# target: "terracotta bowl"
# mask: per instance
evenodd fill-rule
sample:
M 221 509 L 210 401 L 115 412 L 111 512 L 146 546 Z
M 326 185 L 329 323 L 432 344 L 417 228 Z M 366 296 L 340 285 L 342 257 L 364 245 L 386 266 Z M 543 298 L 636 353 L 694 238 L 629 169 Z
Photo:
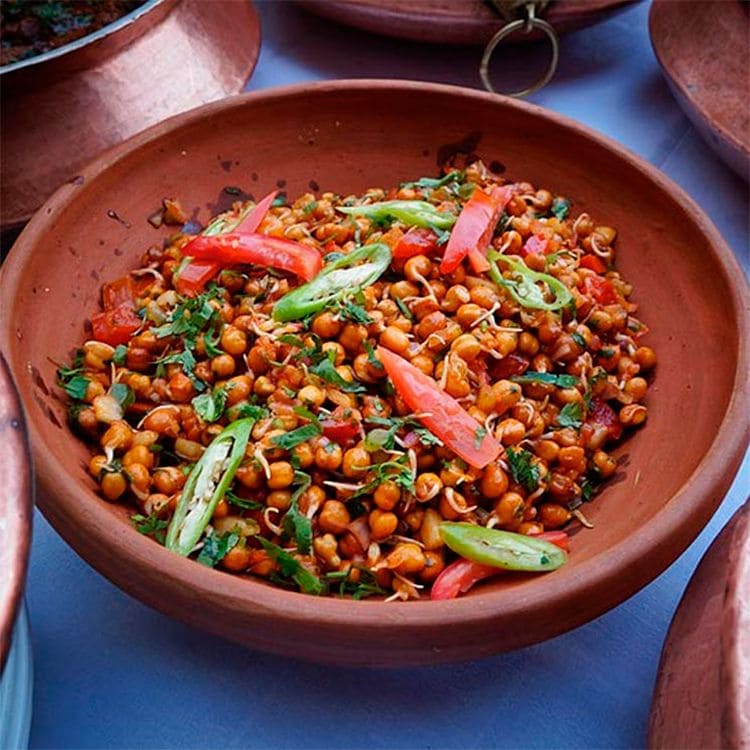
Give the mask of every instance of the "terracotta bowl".
M 11 636 L 23 590 L 31 536 L 32 488 L 31 460 L 21 404 L 9 370 L 0 352 L 0 488 L 0 541 L 0 615 L 0 676 L 10 647 Z
M 649 748 L 722 747 L 744 749 L 750 747 L 750 503 L 746 503 L 733 517 L 710 547 L 692 578 L 672 621 L 662 654 L 649 723 Z
M 348 664 L 387 665 L 423 664 L 479 657 L 543 640 L 583 623 L 623 601 L 667 567 L 702 529 L 728 488 L 747 443 L 748 383 L 748 295 L 739 266 L 714 227 L 688 196 L 656 170 L 612 142 L 566 118 L 531 105 L 471 90 L 424 83 L 367 80 L 328 82 L 260 92 L 209 105 L 167 121 L 105 154 L 83 171 L 79 181 L 64 185 L 26 227 L 2 269 L 0 339 L 26 404 L 39 486 L 39 506 L 61 535 L 100 572 L 143 601 L 186 622 L 251 646 L 308 659 Z M 225 186 L 239 187 L 257 196 L 279 185 L 292 196 L 308 190 L 356 191 L 436 173 L 442 161 L 462 162 L 479 154 L 496 169 L 573 197 L 574 206 L 619 229 L 618 258 L 623 274 L 632 280 L 659 359 L 648 425 L 620 447 L 621 470 L 618 477 L 587 510 L 597 529 L 575 534 L 569 565 L 542 577 L 508 576 L 455 601 L 395 603 L 318 599 L 208 569 L 175 555 L 132 530 L 128 509 L 101 501 L 84 466 L 90 452 L 66 427 L 65 407 L 54 385 L 54 360 L 62 360 L 85 338 L 84 321 L 98 305 L 100 284 L 134 267 L 143 250 L 163 236 L 146 221 L 164 196 L 176 196 L 204 222 L 228 197 Z
M 141 7 L 104 28 L 64 46 L 29 59 L 0 67 L 0 166 L 3 178 L 0 184 L 0 229 L 7 231 L 21 226 L 64 180 L 77 179 L 80 168 L 99 153 L 164 118 L 241 91 L 259 56 L 260 28 L 256 12 L 249 0 L 150 0 Z

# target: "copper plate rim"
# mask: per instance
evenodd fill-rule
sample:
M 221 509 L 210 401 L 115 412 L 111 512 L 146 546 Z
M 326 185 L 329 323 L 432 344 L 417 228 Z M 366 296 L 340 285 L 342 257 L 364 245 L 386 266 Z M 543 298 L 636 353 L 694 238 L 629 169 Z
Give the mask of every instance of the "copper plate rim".
M 732 144 L 737 151 L 744 154 L 746 158 L 750 157 L 750 143 L 740 140 L 735 133 L 727 129 L 724 123 L 710 118 L 704 108 L 695 97 L 681 78 L 672 74 L 663 56 L 663 50 L 656 40 L 654 34 L 654 17 L 659 11 L 659 6 L 668 0 L 653 0 L 649 12 L 649 33 L 651 45 L 662 72 L 668 83 L 677 90 L 684 101 L 691 103 L 696 117 L 710 125 L 711 129 L 720 131 L 724 139 Z
M 736 312 L 739 343 L 734 388 L 723 420 L 707 453 L 687 481 L 654 516 L 647 529 L 578 565 L 576 581 L 561 591 L 554 576 L 536 579 L 533 586 L 515 588 L 512 592 L 478 591 L 467 598 L 445 601 L 414 601 L 402 606 L 369 600 L 357 602 L 331 598 L 316 599 L 314 607 L 300 607 L 301 597 L 310 597 L 209 569 L 174 554 L 133 531 L 128 537 L 129 555 L 135 564 L 157 565 L 163 581 L 179 588 L 187 587 L 208 600 L 221 589 L 223 607 L 262 614 L 271 613 L 305 625 L 346 623 L 384 631 L 396 625 L 431 632 L 466 622 L 489 626 L 498 616 L 523 618 L 533 611 L 552 611 L 574 600 L 579 606 L 570 624 L 560 627 L 557 634 L 586 622 L 622 602 L 666 569 L 691 543 L 721 502 L 740 464 L 749 439 L 745 416 L 750 409 L 750 315 L 750 301 L 744 276 L 735 257 L 702 209 L 678 186 L 650 164 L 607 137 L 567 117 L 528 103 L 457 86 L 401 80 L 354 79 L 300 84 L 244 94 L 179 114 L 137 135 L 93 160 L 81 173 L 87 185 L 110 166 L 165 133 L 255 102 L 340 93 L 346 91 L 447 95 L 473 98 L 489 107 L 512 107 L 548 122 L 552 126 L 572 130 L 612 152 L 671 195 L 682 205 L 686 220 L 694 222 L 710 242 L 718 270 L 723 273 L 731 292 L 727 300 Z M 12 289 L 20 284 L 25 258 L 60 212 L 76 199 L 77 185 L 67 184 L 58 189 L 27 225 L 3 266 L 0 289 Z M 65 515 L 86 526 L 96 523 L 102 543 L 115 557 L 123 547 L 123 533 L 102 503 L 87 502 L 64 508 Z M 68 496 L 80 494 L 80 487 L 60 463 L 41 453 L 37 469 L 42 488 Z M 625 585 L 620 581 L 613 594 L 613 583 L 624 568 L 636 572 Z M 41 509 L 53 524 L 60 508 L 52 503 Z M 2 341 L 12 342 L 13 333 L 8 320 L 0 331 Z M 35 450 L 43 447 L 41 436 L 32 425 L 31 438 Z
M 171 0 L 146 0 L 145 4 L 125 15 L 93 32 L 61 46 L 35 56 L 0 67 L 0 76 L 52 60 L 74 52 L 115 32 L 135 22 L 158 6 Z

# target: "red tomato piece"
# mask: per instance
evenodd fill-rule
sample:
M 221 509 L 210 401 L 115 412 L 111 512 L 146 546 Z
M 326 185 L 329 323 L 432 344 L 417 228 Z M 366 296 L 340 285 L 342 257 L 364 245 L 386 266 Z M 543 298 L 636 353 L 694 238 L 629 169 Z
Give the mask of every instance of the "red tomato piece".
M 597 273 L 602 274 L 606 272 L 606 266 L 596 255 L 584 255 L 579 262 L 579 267 L 586 268 L 596 272 Z
M 359 434 L 359 425 L 353 421 L 341 421 L 333 419 L 323 419 L 321 425 L 324 436 L 333 441 L 342 445 L 345 445 L 353 441 Z
M 129 276 L 110 282 L 105 283 L 102 288 L 102 303 L 104 310 L 112 310 L 122 305 L 129 305 L 132 307 L 134 303 L 134 286 L 131 277 Z
M 199 236 L 192 240 L 183 250 L 184 255 L 193 257 L 197 260 L 212 261 L 223 267 L 228 267 L 241 264 L 250 264 L 279 269 L 294 273 L 305 281 L 309 281 L 316 276 L 322 267 L 322 257 L 318 251 L 300 243 L 259 234 L 232 233 L 214 236 Z
M 512 196 L 511 188 L 507 187 L 494 187 L 489 195 L 478 187 L 464 206 L 452 230 L 440 268 L 441 273 L 446 274 L 452 273 L 468 254 L 472 268 L 476 274 L 489 270 L 489 264 L 485 256 L 497 223 L 503 210 Z
M 135 314 L 132 299 L 131 301 L 113 309 L 103 311 L 92 316 L 91 320 L 93 338 L 113 346 L 127 343 L 132 335 L 142 326 L 142 320 Z
M 622 425 L 616 412 L 604 401 L 597 398 L 592 398 L 588 414 L 588 421 L 597 425 L 601 425 L 607 428 L 611 438 L 615 440 L 621 436 L 623 429 Z
M 500 452 L 500 445 L 490 433 L 463 409 L 454 398 L 440 389 L 434 380 L 402 357 L 381 346 L 376 352 L 397 392 L 408 406 L 416 413 L 423 415 L 419 417 L 420 422 L 445 443 L 447 447 L 474 468 L 483 468 L 496 459 Z
M 416 227 L 410 229 L 396 244 L 393 250 L 393 257 L 397 259 L 406 259 L 422 254 L 427 255 L 437 249 L 437 237 L 433 231 L 423 228 Z
M 279 191 L 274 190 L 260 200 L 248 215 L 235 229 L 234 231 L 238 233 L 255 233 L 266 216 Z
M 504 379 L 523 374 L 529 368 L 529 362 L 522 356 L 512 353 L 500 360 L 493 360 L 490 365 L 490 374 L 495 380 Z
M 620 300 L 611 281 L 599 276 L 587 276 L 584 281 L 584 289 L 585 293 L 593 297 L 596 302 L 603 305 L 615 304 Z
M 173 281 L 175 288 L 180 294 L 192 297 L 196 296 L 202 292 L 208 282 L 220 271 L 221 267 L 216 263 L 205 261 L 191 260 L 181 271 Z
M 484 565 L 460 557 L 441 571 L 432 585 L 431 600 L 444 600 L 456 598 L 460 593 L 465 593 L 477 582 L 503 572 L 502 568 Z

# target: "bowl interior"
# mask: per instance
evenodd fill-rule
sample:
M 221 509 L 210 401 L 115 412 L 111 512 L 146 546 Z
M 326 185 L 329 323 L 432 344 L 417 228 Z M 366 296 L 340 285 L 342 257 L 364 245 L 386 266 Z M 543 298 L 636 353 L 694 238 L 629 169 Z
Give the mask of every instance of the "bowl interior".
M 745 356 L 739 328 L 747 323 L 738 300 L 729 252 L 709 222 L 667 182 L 600 138 L 540 109 L 473 92 L 423 84 L 362 82 L 330 84 L 240 98 L 170 120 L 98 160 L 76 184 L 65 185 L 39 213 L 12 252 L 3 278 L 3 339 L 27 409 L 42 484 L 57 489 L 40 500 L 52 521 L 63 519 L 73 508 L 118 543 L 125 541 L 145 557 L 164 552 L 130 528 L 127 509 L 101 501 L 84 467 L 90 452 L 67 428 L 65 407 L 55 386 L 55 362 L 62 362 L 86 337 L 84 322 L 97 307 L 101 282 L 119 277 L 136 265 L 142 252 L 165 235 L 145 221 L 165 196 L 178 197 L 185 209 L 203 221 L 236 199 L 238 190 L 257 197 L 278 186 L 292 198 L 308 190 L 345 193 L 435 174 L 446 160 L 460 165 L 478 156 L 512 179 L 522 179 L 573 199 L 573 212 L 588 211 L 597 223 L 617 227 L 617 268 L 634 284 L 639 316 L 652 329 L 645 341 L 657 351 L 658 361 L 646 427 L 629 438 L 618 451 L 621 466 L 616 477 L 585 511 L 596 528 L 575 533 L 569 564 L 552 576 L 529 579 L 508 578 L 477 589 L 465 601 L 484 602 L 497 613 L 516 608 L 519 595 L 528 606 L 546 598 L 563 604 L 571 625 L 581 621 L 582 597 L 597 580 L 600 611 L 616 604 L 663 569 L 691 540 L 721 500 L 742 451 L 734 414 L 731 437 L 722 456 L 710 454 L 730 404 L 746 398 L 745 384 L 735 382 Z M 202 571 L 241 599 L 254 600 L 268 587 L 212 571 Z M 435 602 L 412 603 L 397 617 L 431 618 L 437 610 Z M 192 563 L 177 559 L 181 577 L 190 578 Z M 341 602 L 315 602 L 322 611 Z M 299 604 L 302 595 L 281 593 Z

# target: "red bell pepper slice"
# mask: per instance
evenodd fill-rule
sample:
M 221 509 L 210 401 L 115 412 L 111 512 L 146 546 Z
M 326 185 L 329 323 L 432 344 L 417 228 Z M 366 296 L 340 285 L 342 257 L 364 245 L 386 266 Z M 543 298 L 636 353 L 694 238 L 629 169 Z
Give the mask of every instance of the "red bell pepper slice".
M 547 255 L 551 248 L 549 241 L 546 238 L 535 235 L 531 235 L 527 240 L 521 250 L 521 256 L 525 257 L 530 254 L 536 254 Z
M 585 293 L 593 297 L 596 302 L 603 305 L 615 304 L 620 300 L 611 281 L 607 279 L 597 276 L 587 276 L 584 281 L 584 289 Z
M 598 398 L 593 398 L 590 404 L 587 421 L 606 427 L 609 435 L 614 440 L 616 440 L 622 435 L 623 427 L 616 412 L 604 401 Z
M 354 421 L 341 421 L 333 419 L 322 419 L 321 424 L 322 430 L 325 437 L 341 445 L 345 445 L 353 441 L 359 434 L 359 425 Z
M 434 380 L 402 357 L 381 346 L 376 352 L 397 392 L 413 412 L 424 415 L 418 417 L 420 422 L 469 465 L 481 469 L 496 459 L 500 452 L 500 445 L 490 433 L 463 409 L 455 399 L 440 389 Z
M 465 204 L 452 230 L 440 268 L 441 273 L 446 274 L 452 273 L 468 254 L 471 266 L 475 273 L 486 272 L 490 267 L 485 255 L 501 213 L 512 196 L 511 188 L 507 187 L 494 187 L 489 195 L 478 187 Z
M 127 343 L 132 335 L 142 326 L 142 320 L 135 314 L 132 299 L 129 304 L 125 303 L 117 307 L 93 315 L 91 319 L 92 327 L 92 334 L 94 339 L 114 346 Z
M 485 565 L 463 558 L 459 558 L 445 568 L 437 577 L 432 585 L 431 594 L 431 600 L 444 600 L 456 598 L 459 594 L 467 592 L 475 583 L 503 572 L 503 568 Z M 555 545 L 566 551 L 569 549 L 569 538 L 567 533 L 563 531 L 549 531 L 534 535 Z
M 465 593 L 477 582 L 505 571 L 501 568 L 484 565 L 460 557 L 442 570 L 433 583 L 430 596 L 431 600 L 444 600 L 456 598 L 460 593 Z
M 192 240 L 183 250 L 184 254 L 201 261 L 211 261 L 217 263 L 221 268 L 242 264 L 250 264 L 279 269 L 294 273 L 305 281 L 310 281 L 318 274 L 323 264 L 321 254 L 316 250 L 300 243 L 260 234 L 241 234 L 235 232 L 213 236 L 199 236 Z
M 222 269 L 220 264 L 212 262 L 192 260 L 180 273 L 174 281 L 175 288 L 181 294 L 189 296 L 195 296 L 204 290 L 206 284 Z M 263 221 L 279 191 L 274 190 L 258 202 L 252 210 L 233 231 L 239 233 L 254 233 Z M 184 255 L 191 254 L 184 251 Z
M 606 272 L 606 266 L 596 255 L 584 255 L 579 262 L 579 267 L 585 268 L 593 271 L 597 273 L 602 274 Z
M 394 247 L 392 252 L 395 259 L 407 259 L 419 255 L 427 255 L 437 249 L 437 237 L 433 231 L 428 229 L 418 227 L 414 227 L 401 237 Z

